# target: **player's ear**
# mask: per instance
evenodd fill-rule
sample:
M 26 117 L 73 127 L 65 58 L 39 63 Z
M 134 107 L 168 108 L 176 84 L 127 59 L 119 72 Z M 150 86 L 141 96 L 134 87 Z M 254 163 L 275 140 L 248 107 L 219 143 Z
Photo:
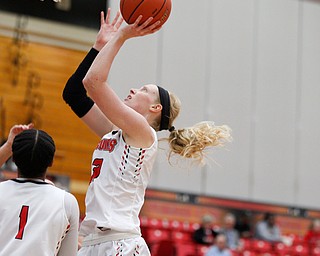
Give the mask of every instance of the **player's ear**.
M 52 167 L 53 163 L 53 160 L 48 166 L 48 167 Z
M 154 113 L 161 112 L 162 108 L 162 106 L 159 102 L 158 104 L 152 104 L 149 109 L 150 111 Z

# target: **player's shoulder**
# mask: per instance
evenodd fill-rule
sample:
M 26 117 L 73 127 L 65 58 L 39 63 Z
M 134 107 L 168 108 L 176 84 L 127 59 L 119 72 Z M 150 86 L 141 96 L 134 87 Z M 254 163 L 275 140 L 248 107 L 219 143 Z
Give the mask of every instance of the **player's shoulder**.
M 71 193 L 67 191 L 63 191 L 65 192 L 64 196 L 65 198 L 65 202 L 68 204 L 74 204 L 78 205 L 78 202 L 75 196 Z
M 11 180 L 4 180 L 6 181 L 1 181 L 0 184 L 0 188 L 9 187 L 7 186 L 11 186 L 15 183 Z

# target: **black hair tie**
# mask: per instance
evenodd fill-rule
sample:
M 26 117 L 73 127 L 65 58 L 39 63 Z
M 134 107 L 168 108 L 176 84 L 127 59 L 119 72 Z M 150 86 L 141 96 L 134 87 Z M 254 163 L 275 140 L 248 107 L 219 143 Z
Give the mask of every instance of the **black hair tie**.
M 169 128 L 169 132 L 171 132 L 175 130 L 175 128 L 176 127 L 172 126 Z

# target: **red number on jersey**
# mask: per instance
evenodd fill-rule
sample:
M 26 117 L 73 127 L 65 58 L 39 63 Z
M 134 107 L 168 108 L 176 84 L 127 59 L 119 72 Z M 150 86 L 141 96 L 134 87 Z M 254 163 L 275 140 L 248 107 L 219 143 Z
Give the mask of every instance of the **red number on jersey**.
M 93 179 L 97 178 L 100 174 L 101 166 L 102 168 L 103 159 L 99 158 L 98 158 L 94 159 L 94 160 L 92 164 L 94 166 L 93 168 L 93 172 L 91 176 L 90 183 L 94 180 Z
M 26 226 L 28 217 L 29 206 L 23 205 L 20 212 L 19 219 L 20 217 L 19 225 L 19 229 L 17 234 L 15 238 L 15 239 L 19 239 L 22 240 L 25 226 Z

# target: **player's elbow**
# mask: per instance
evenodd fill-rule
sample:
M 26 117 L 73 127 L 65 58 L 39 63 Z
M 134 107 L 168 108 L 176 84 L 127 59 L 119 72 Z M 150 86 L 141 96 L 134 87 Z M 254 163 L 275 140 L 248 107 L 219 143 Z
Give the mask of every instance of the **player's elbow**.
M 82 82 L 84 86 L 84 87 L 89 94 L 90 94 L 90 92 L 94 90 L 99 83 L 99 78 L 96 76 L 91 74 L 87 74 L 82 81 Z

